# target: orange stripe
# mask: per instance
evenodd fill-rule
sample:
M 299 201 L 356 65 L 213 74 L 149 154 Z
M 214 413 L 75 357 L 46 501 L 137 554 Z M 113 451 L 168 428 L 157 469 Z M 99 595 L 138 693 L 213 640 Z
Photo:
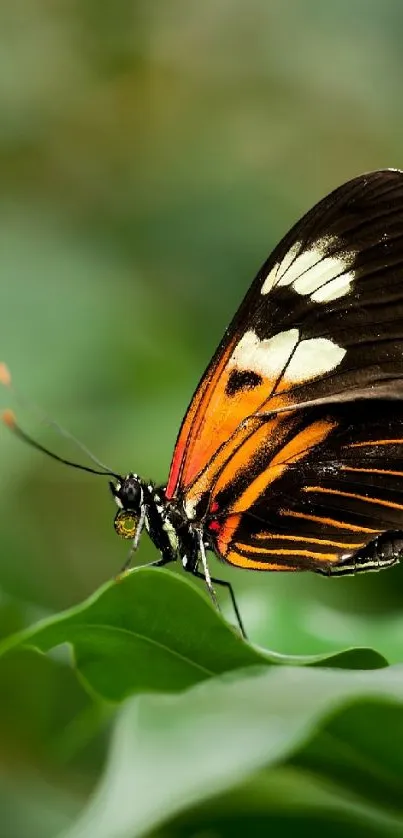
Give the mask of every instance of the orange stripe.
M 285 565 L 256 561 L 258 560 L 252 560 L 245 557 L 235 551 L 231 551 L 226 558 L 226 561 L 233 565 L 246 569 L 252 570 L 275 571 L 283 572 L 284 571 L 298 571 L 300 568 Z
M 334 561 L 335 557 L 334 553 L 325 554 L 307 550 L 299 549 L 266 549 L 240 543 L 235 543 L 235 548 L 241 549 L 253 553 L 257 553 L 267 555 L 286 555 L 316 559 L 320 561 Z
M 300 542 L 302 541 L 307 543 L 328 546 L 333 546 L 343 548 L 359 549 L 361 547 L 365 546 L 366 542 L 358 543 L 350 543 L 342 542 L 326 539 L 317 538 L 302 536 L 285 535 L 281 534 L 265 533 L 257 533 L 255 537 L 257 539 L 274 539 L 296 541 Z
M 365 502 L 401 510 L 403 511 L 403 505 L 390 501 L 381 500 L 378 498 L 371 498 L 366 496 L 323 487 L 314 486 L 314 487 L 309 486 L 303 487 L 303 491 L 308 492 L 314 492 L 335 495 L 364 501 Z
M 335 423 L 328 421 L 316 421 L 300 432 L 276 454 L 268 464 L 267 468 L 251 482 L 244 492 L 234 504 L 231 510 L 233 512 L 243 512 L 250 508 L 253 504 L 274 480 L 279 478 L 287 467 L 287 462 L 296 462 L 306 455 L 315 446 L 324 440 L 335 426 Z
M 226 520 L 218 535 L 216 542 L 217 548 L 221 555 L 225 557 L 227 551 L 233 535 L 239 523 L 241 516 L 239 515 L 230 515 Z
M 233 447 L 234 453 L 226 446 L 217 463 L 218 467 L 225 465 L 214 486 L 214 496 L 227 487 L 232 481 L 237 473 L 245 469 L 258 450 L 265 450 L 269 468 L 271 467 L 270 454 L 270 446 L 273 451 L 273 444 L 276 440 L 279 445 L 289 432 L 290 425 L 280 421 L 276 418 L 262 424 L 260 419 L 254 418 L 255 428 L 252 426 L 252 432 L 248 430 L 248 423 L 243 423 L 240 433 L 236 435 Z M 276 475 L 272 473 L 271 480 L 275 479 Z M 214 463 L 215 472 L 218 473 L 217 468 Z M 209 474 L 210 468 L 204 473 Z M 252 484 L 248 484 L 247 491 Z M 208 480 L 211 484 L 211 475 Z M 234 511 L 238 511 L 234 506 Z
M 362 473 L 366 473 L 383 474 L 392 476 L 396 476 L 403 477 L 403 471 L 395 471 L 391 470 L 379 469 L 373 468 L 375 469 L 353 467 L 341 465 L 341 470 L 346 471 Z
M 280 509 L 279 514 L 298 518 L 335 527 L 341 529 L 346 529 L 355 532 L 362 532 L 379 534 L 380 530 L 346 523 L 335 519 L 306 514 L 304 513 L 291 510 Z
M 403 445 L 403 439 L 387 439 L 385 440 L 375 440 L 363 441 L 354 443 L 350 443 L 347 447 L 354 448 L 352 447 L 378 446 L 385 445 L 398 444 Z
M 231 479 L 235 475 L 232 466 L 235 458 L 239 455 L 238 448 L 249 443 L 249 438 L 258 433 L 269 436 L 274 432 L 278 420 L 273 420 L 263 425 L 260 418 L 252 416 L 240 424 L 237 429 L 220 450 L 218 439 L 216 450 L 205 468 L 186 493 L 185 502 L 186 513 L 191 517 L 191 513 L 205 492 L 210 492 L 215 480 L 221 469 L 225 472 L 227 468 L 226 464 L 229 460 L 231 467 Z M 215 485 L 211 500 L 215 497 L 221 486 L 221 476 Z M 256 449 L 256 444 L 252 447 Z

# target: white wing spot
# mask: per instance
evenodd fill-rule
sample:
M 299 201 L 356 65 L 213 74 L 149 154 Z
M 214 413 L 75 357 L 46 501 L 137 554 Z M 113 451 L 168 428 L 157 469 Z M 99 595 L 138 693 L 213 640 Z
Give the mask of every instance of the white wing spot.
M 300 255 L 296 256 L 289 267 L 282 271 L 278 283 L 279 286 L 287 286 L 293 284 L 294 290 L 298 290 L 295 287 L 296 283 L 302 279 L 309 271 L 315 267 L 322 257 L 322 254 L 315 249 L 313 250 L 303 250 Z M 303 290 L 301 293 L 306 293 Z
M 293 384 L 304 382 L 331 371 L 339 365 L 346 353 L 346 349 L 338 345 L 329 339 L 320 337 L 299 341 L 299 330 L 294 328 L 277 334 L 269 338 L 260 340 L 254 331 L 247 331 L 236 347 L 228 363 L 228 369 L 246 370 L 255 372 L 264 377 L 272 379 L 283 373 L 285 378 Z
M 335 240 L 323 238 L 317 241 L 315 247 L 301 251 L 301 244 L 297 243 L 292 246 L 281 262 L 275 265 L 266 278 L 260 291 L 263 295 L 267 294 L 275 287 L 292 286 L 293 290 L 302 296 L 309 296 L 313 302 L 324 303 L 343 297 L 350 292 L 352 283 L 354 279 L 354 272 L 350 270 L 354 257 L 353 253 L 342 256 L 325 256 L 331 246 L 335 244 Z
M 246 370 L 252 371 L 264 377 L 277 377 L 287 365 L 288 360 L 294 351 L 299 339 L 299 330 L 294 328 L 277 334 L 270 338 L 261 340 L 252 330 L 245 333 L 235 349 L 228 363 L 228 369 Z
M 347 350 L 339 346 L 331 340 L 326 338 L 304 339 L 298 346 L 290 361 L 288 366 L 285 371 L 285 377 L 294 384 L 306 381 L 329 372 L 337 367 L 341 362 L 345 355 Z
M 270 292 L 274 286 L 279 285 L 279 280 L 289 268 L 296 257 L 300 249 L 298 241 L 286 254 L 281 263 L 277 263 L 272 269 L 264 281 L 261 292 L 264 295 Z
M 340 275 L 318 288 L 311 296 L 312 301 L 317 302 L 328 302 L 345 296 L 351 289 L 351 284 L 354 278 L 353 273 L 345 273 Z

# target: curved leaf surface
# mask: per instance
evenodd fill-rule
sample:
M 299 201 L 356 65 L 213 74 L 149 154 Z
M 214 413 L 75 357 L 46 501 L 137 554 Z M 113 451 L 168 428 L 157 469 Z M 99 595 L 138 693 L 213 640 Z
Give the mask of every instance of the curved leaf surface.
M 44 652 L 64 643 L 72 644 L 77 669 L 89 688 L 107 700 L 117 702 L 135 692 L 158 691 L 180 691 L 215 675 L 249 666 L 291 663 L 296 664 L 316 664 L 325 662 L 330 666 L 377 668 L 385 665 L 385 659 L 372 650 L 350 650 L 337 654 L 290 658 L 255 647 L 243 640 L 212 606 L 204 594 L 193 583 L 166 570 L 158 569 L 133 570 L 119 581 L 109 583 L 80 605 L 40 622 L 34 626 L 8 638 L 0 645 L 0 655 L 19 646 L 32 646 Z
M 107 770 L 94 797 L 76 824 L 65 834 L 64 838 L 135 838 L 153 830 L 168 819 L 240 785 L 257 772 L 294 760 L 294 766 L 279 796 L 278 776 L 267 776 L 263 811 L 272 815 L 294 809 L 307 814 L 319 811 L 330 819 L 340 807 L 340 814 L 367 827 L 372 823 L 381 835 L 400 835 L 403 828 L 403 724 L 393 725 L 397 711 L 401 721 L 403 708 L 403 665 L 378 671 L 364 672 L 288 667 L 270 667 L 254 673 L 247 670 L 215 679 L 175 696 L 143 696 L 128 700 L 118 720 Z M 356 736 L 350 711 L 359 707 L 356 716 L 364 716 L 368 705 L 376 708 L 384 730 L 393 731 L 393 736 L 377 736 L 377 749 L 371 755 L 363 750 L 362 730 Z M 353 784 L 357 774 L 355 764 L 359 758 L 367 774 L 393 788 L 394 797 L 385 801 L 375 797 L 371 784 Z M 340 741 L 328 735 L 336 715 L 338 728 L 345 726 L 349 731 L 344 757 L 345 778 L 326 775 L 323 766 L 340 766 Z M 248 790 L 248 807 L 256 814 L 261 807 Z M 316 750 L 316 768 L 309 751 L 312 741 Z M 322 792 L 315 805 L 314 787 L 321 786 Z

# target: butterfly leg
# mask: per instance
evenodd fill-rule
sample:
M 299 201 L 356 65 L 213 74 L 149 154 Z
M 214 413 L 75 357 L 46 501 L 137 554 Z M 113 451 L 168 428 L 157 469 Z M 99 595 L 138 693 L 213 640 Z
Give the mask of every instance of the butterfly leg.
M 221 611 L 213 585 L 219 585 L 226 588 L 229 593 L 240 632 L 243 638 L 247 639 L 246 633 L 243 624 L 232 586 L 228 581 L 217 578 L 211 576 L 209 571 L 203 538 L 199 536 L 199 553 L 203 569 L 203 573 L 198 570 L 197 564 L 189 567 L 190 572 L 196 577 L 204 580 L 206 584 L 213 602 L 217 609 Z
M 204 578 L 206 584 L 212 600 L 216 608 L 220 611 L 220 608 L 213 585 L 208 565 L 207 560 L 203 538 L 202 534 L 199 534 L 198 540 L 199 554 L 203 568 L 203 574 L 199 574 L 197 571 L 197 563 L 195 568 L 194 575 L 201 576 L 201 578 Z
M 216 578 L 212 578 L 212 582 L 226 588 L 229 593 L 236 618 L 242 637 L 247 641 L 247 636 L 240 613 L 236 600 L 232 585 L 228 581 L 221 579 Z
M 219 585 L 226 588 L 228 590 L 240 632 L 243 638 L 247 641 L 247 637 L 235 596 L 231 583 L 225 580 L 214 577 L 211 577 L 211 582 L 216 585 Z M 203 574 L 197 571 L 194 575 L 200 578 L 205 578 Z
M 325 575 L 352 575 L 359 572 L 378 571 L 392 566 L 398 563 L 403 557 L 403 531 L 390 531 L 381 534 L 356 553 L 350 556 L 325 570 L 319 572 Z

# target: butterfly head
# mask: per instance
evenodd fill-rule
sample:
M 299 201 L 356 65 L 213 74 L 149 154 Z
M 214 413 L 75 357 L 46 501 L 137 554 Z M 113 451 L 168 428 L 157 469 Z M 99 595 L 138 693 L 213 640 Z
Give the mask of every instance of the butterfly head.
M 142 480 L 134 473 L 130 473 L 123 478 L 116 481 L 116 483 L 110 482 L 110 488 L 118 508 L 114 521 L 115 530 L 119 536 L 128 539 L 132 539 L 135 537 L 139 522 L 142 517 L 144 508 L 144 485 Z

